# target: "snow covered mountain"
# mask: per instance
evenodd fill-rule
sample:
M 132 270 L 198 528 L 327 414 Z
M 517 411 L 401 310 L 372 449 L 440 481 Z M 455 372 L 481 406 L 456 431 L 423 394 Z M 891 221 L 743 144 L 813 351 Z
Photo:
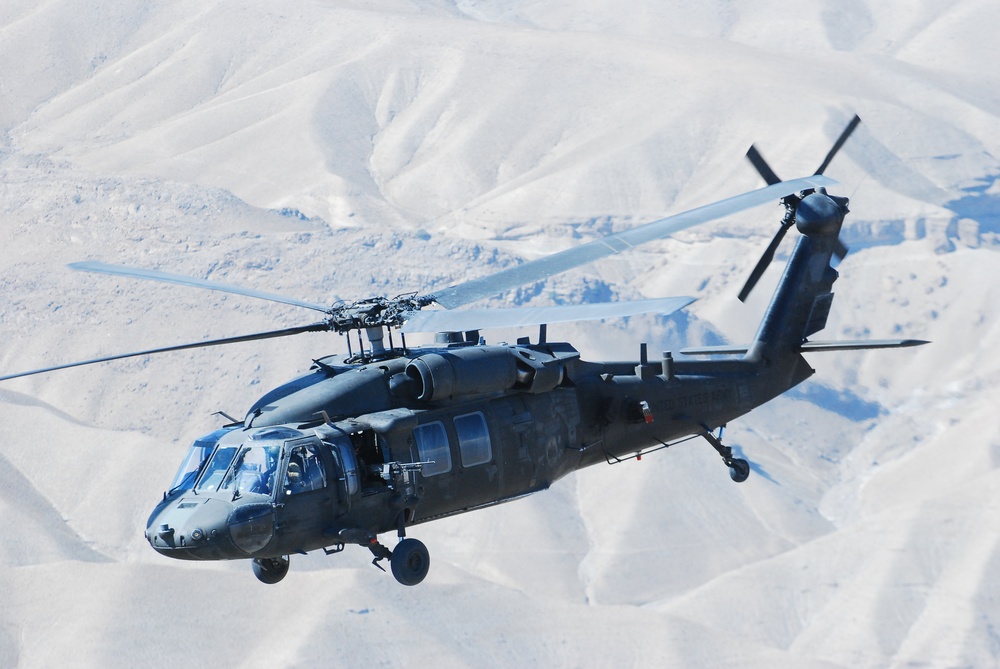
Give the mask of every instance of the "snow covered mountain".
M 619 665 L 780 667 L 993 666 L 1000 663 L 1000 421 L 1000 328 L 997 324 L 1000 145 L 1000 48 L 992 36 L 1000 8 L 984 0 L 924 3 L 805 0 L 792 8 L 772 0 L 514 2 L 317 0 L 305 3 L 8 1 L 0 11 L 0 284 L 0 373 L 113 353 L 302 324 L 298 309 L 202 291 L 74 273 L 65 264 L 89 258 L 212 278 L 319 302 L 431 289 L 761 185 L 742 155 L 755 142 L 783 178 L 810 174 L 852 113 L 865 121 L 828 171 L 850 198 L 849 243 L 827 332 L 830 338 L 911 336 L 935 342 L 920 349 L 817 355 L 815 379 L 729 427 L 728 437 L 756 467 L 748 483 L 733 485 L 710 448 L 691 442 L 636 462 L 584 471 L 527 500 L 419 527 L 434 561 L 426 583 L 406 589 L 371 567 L 365 551 L 295 558 L 288 578 L 273 588 L 257 583 L 246 564 L 179 564 L 152 553 L 141 536 L 146 519 L 192 438 L 216 428 L 218 409 L 238 415 L 266 390 L 306 369 L 314 356 L 345 350 L 341 339 L 325 334 L 139 359 L 4 382 L 0 391 L 0 666 L 306 666 L 372 663 L 391 666 Z M 505 299 L 530 304 L 691 294 L 700 298 L 683 316 L 551 327 L 590 358 L 618 357 L 647 340 L 654 350 L 751 337 L 779 270 L 773 266 L 746 306 L 734 298 L 782 213 L 765 206 L 559 277 Z

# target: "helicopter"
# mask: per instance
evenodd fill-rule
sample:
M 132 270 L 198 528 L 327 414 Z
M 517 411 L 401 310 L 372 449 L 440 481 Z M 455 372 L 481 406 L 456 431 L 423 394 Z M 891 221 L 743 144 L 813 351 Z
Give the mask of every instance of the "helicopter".
M 906 347 L 927 343 L 919 340 L 811 341 L 826 325 L 838 273 L 831 261 L 848 253 L 840 237 L 849 199 L 827 193 L 837 182 L 822 174 L 861 120 L 855 115 L 813 175 L 782 182 L 754 146 L 746 155 L 766 182 L 765 187 L 649 223 L 488 275 L 424 294 L 369 298 L 328 306 L 228 284 L 151 270 L 88 261 L 69 265 L 73 269 L 184 285 L 278 302 L 323 313 L 322 320 L 296 327 L 116 355 L 1 376 L 3 380 L 136 356 L 326 331 L 347 335 L 348 353 L 315 359 L 308 372 L 264 394 L 240 420 L 221 413 L 227 423 L 192 443 L 170 486 L 149 516 L 144 537 L 163 556 L 188 560 L 250 560 L 257 579 L 272 585 L 288 573 L 291 555 L 320 550 L 331 556 L 354 544 L 369 549 L 378 568 L 386 560 L 396 581 L 409 587 L 423 582 L 430 568 L 429 549 L 407 533 L 412 526 L 525 497 L 586 466 L 638 457 L 690 438 L 703 438 L 718 454 L 734 482 L 746 481 L 751 465 L 721 440 L 725 425 L 797 385 L 815 373 L 803 355 L 819 352 Z M 777 200 L 785 207 L 779 228 L 738 296 L 744 301 L 771 262 L 784 236 L 794 226 L 800 234 L 753 339 L 748 345 L 686 348 L 651 359 L 643 342 L 636 361 L 587 362 L 570 343 L 548 341 L 547 324 L 677 311 L 694 300 L 680 297 L 598 304 L 508 309 L 457 309 L 699 224 Z M 538 326 L 537 338 L 489 346 L 480 335 L 482 328 Z M 434 345 L 407 346 L 406 333 L 437 333 Z M 378 535 L 395 532 L 398 541 L 391 550 Z

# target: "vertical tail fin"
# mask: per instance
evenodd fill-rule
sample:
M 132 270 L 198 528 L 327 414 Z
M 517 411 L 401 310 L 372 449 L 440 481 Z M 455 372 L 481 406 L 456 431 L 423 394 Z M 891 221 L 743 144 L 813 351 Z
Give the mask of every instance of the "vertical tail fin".
M 839 233 L 848 210 L 848 199 L 829 195 L 821 189 L 800 198 L 795 198 L 787 202 L 796 227 L 801 235 L 789 260 L 747 355 L 747 359 L 774 361 L 783 355 L 796 354 L 805 338 L 825 328 L 833 298 L 832 286 L 839 274 L 831 267 L 831 259 L 842 248 Z

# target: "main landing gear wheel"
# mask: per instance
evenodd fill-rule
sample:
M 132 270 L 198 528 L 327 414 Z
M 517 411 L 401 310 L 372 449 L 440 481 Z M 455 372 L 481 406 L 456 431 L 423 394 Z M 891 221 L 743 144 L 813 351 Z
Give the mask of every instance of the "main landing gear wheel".
M 729 473 L 731 478 L 734 482 L 741 483 L 748 479 L 750 472 L 750 467 L 748 462 L 744 459 L 736 458 L 729 461 Z
M 722 428 L 719 429 L 719 436 L 715 436 L 707 425 L 703 423 L 700 425 L 706 430 L 699 435 L 709 442 L 718 453 L 728 467 L 730 476 L 733 481 L 737 483 L 742 483 L 748 479 L 750 472 L 750 467 L 749 462 L 741 458 L 734 458 L 732 448 L 723 444 L 721 440 L 722 432 Z
M 284 557 L 274 558 L 252 559 L 252 566 L 254 573 L 259 580 L 266 584 L 276 584 L 284 578 L 289 569 L 289 558 Z
M 426 576 L 429 569 L 429 554 L 424 544 L 418 540 L 410 538 L 406 538 L 399 542 L 393 551 L 390 560 L 391 570 L 393 575 L 399 583 L 409 586 L 418 585 Z

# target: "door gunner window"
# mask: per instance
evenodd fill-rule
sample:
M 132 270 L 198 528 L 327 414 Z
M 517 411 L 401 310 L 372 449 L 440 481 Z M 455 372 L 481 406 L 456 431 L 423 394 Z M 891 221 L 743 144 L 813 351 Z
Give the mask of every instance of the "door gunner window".
M 419 426 L 413 429 L 413 435 L 417 449 L 419 462 L 430 462 L 421 469 L 423 476 L 433 476 L 451 471 L 452 466 L 451 455 L 447 435 L 443 423 L 439 422 L 434 422 Z

